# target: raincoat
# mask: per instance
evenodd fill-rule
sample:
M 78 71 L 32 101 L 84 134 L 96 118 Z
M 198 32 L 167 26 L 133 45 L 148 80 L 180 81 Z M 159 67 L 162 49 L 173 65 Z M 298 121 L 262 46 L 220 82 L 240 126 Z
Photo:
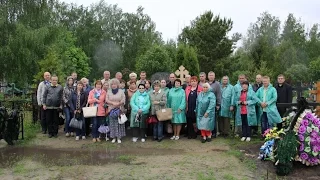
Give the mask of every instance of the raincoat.
M 269 85 L 266 92 L 265 102 L 267 103 L 267 107 L 265 109 L 268 119 L 268 123 L 271 125 L 275 123 L 281 123 L 282 121 L 281 117 L 277 109 L 276 103 L 277 101 L 277 92 L 275 88 L 270 84 Z M 260 104 L 260 103 L 264 102 L 264 87 L 260 87 L 262 88 L 259 88 L 256 94 L 258 99 L 257 106 L 258 104 L 259 110 L 258 115 L 259 121 L 261 120 L 263 112 L 263 110 Z
M 167 96 L 168 94 L 170 89 L 167 87 L 163 88 L 161 88 L 161 91 L 164 91 Z
M 232 101 L 233 91 L 233 87 L 228 81 L 228 84 L 224 87 L 223 88 L 222 79 L 220 84 L 222 95 L 221 106 L 220 111 L 220 115 L 221 117 L 225 117 L 232 118 L 232 111 L 231 113 L 230 108 Z
M 186 105 L 185 91 L 181 88 L 183 87 L 175 88 L 176 87 L 169 89 L 168 98 L 168 103 L 167 107 L 172 109 L 173 114 L 172 123 L 180 124 L 182 123 L 186 123 L 186 117 L 185 113 Z M 179 108 L 181 111 L 180 113 L 176 112 L 178 111 Z
M 148 113 L 149 115 L 150 105 L 151 105 L 150 100 L 149 94 L 146 92 L 141 93 L 140 91 L 136 91 L 131 98 L 130 102 L 131 112 L 130 123 L 130 127 L 133 127 L 146 128 L 146 124 L 145 120 L 147 116 Z M 135 122 L 135 118 L 137 114 L 139 109 L 143 110 L 142 111 L 142 118 L 140 122 Z
M 215 121 L 215 114 L 216 100 L 216 96 L 212 91 L 211 89 L 207 92 L 202 92 L 198 95 L 197 100 L 196 110 L 197 124 L 197 128 L 200 130 L 208 130 L 212 131 L 214 129 Z M 208 113 L 208 119 L 206 120 L 202 119 L 205 113 Z
M 235 97 L 234 96 L 238 93 L 242 91 L 242 88 L 240 83 L 238 79 L 236 86 L 235 84 L 233 87 L 233 95 L 231 105 L 234 106 L 235 106 L 238 100 L 237 98 L 237 101 L 234 101 Z M 251 84 L 249 84 L 248 90 L 253 90 L 253 89 Z
M 248 88 L 247 97 L 246 102 L 247 100 L 247 113 L 248 125 L 251 126 L 255 126 L 257 125 L 257 121 L 256 110 L 255 106 L 257 102 L 257 98 L 255 93 L 252 88 Z M 241 114 L 241 105 L 238 104 L 238 100 L 239 102 L 240 100 L 241 91 L 238 91 L 234 93 L 234 99 L 236 110 L 235 116 L 236 126 L 240 126 L 242 125 Z

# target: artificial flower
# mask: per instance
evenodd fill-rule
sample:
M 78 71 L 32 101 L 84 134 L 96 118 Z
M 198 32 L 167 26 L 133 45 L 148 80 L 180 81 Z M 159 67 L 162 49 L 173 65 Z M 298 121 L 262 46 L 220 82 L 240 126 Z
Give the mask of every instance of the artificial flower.
M 302 152 L 300 156 L 302 160 L 307 160 L 309 156 L 308 155 L 307 153 L 303 152 L 303 154 Z

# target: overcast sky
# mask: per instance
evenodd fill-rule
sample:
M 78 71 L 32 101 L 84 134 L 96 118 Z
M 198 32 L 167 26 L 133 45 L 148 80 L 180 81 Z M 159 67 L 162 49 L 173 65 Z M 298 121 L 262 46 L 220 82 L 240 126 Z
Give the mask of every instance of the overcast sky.
M 251 22 L 255 22 L 262 12 L 267 11 L 273 15 L 279 17 L 282 23 L 283 23 L 289 13 L 293 13 L 297 18 L 301 18 L 302 22 L 306 24 L 306 28 L 310 28 L 314 23 L 320 23 L 320 0 L 196 0 L 119 0 L 104 0 L 110 4 L 116 4 L 126 12 L 135 12 L 138 6 L 141 6 L 145 8 L 145 13 L 149 15 L 156 24 L 157 31 L 161 32 L 164 40 L 171 38 L 175 39 L 181 31 L 182 27 L 189 25 L 191 20 L 192 20 L 207 10 L 211 10 L 215 14 L 232 19 L 234 23 L 232 33 L 237 32 L 245 34 Z M 68 3 L 72 2 L 80 5 L 89 6 L 90 4 L 99 2 L 101 0 L 61 0 Z

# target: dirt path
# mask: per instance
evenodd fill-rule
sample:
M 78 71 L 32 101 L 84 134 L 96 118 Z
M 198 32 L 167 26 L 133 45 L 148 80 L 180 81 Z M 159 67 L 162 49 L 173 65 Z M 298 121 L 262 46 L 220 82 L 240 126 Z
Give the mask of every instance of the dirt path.
M 184 138 L 178 141 L 174 141 L 166 139 L 160 143 L 153 141 L 149 139 L 144 143 L 139 142 L 135 143 L 131 142 L 129 138 L 124 139 L 122 144 L 111 144 L 111 142 L 92 143 L 90 139 L 76 142 L 73 138 L 65 138 L 61 133 L 58 138 L 49 139 L 45 136 L 40 134 L 28 145 L 22 147 L 0 148 L 0 180 L 13 179 L 86 179 L 187 179 L 197 179 L 201 180 L 208 179 L 256 179 L 253 173 L 237 158 L 230 153 L 231 151 L 225 140 L 219 138 L 210 143 L 203 144 L 198 140 L 188 140 Z

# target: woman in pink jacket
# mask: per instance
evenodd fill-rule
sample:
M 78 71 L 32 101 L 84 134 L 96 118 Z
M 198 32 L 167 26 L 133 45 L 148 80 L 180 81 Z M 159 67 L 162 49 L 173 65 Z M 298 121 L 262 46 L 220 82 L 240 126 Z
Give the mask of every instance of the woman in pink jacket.
M 98 79 L 95 83 L 95 87 L 94 89 L 90 91 L 88 98 L 88 102 L 92 108 L 92 106 L 97 106 L 97 116 L 92 118 L 92 132 L 93 142 L 100 142 L 98 129 L 100 125 L 105 119 L 106 112 L 104 107 L 106 95 L 106 90 L 105 92 L 102 88 L 102 82 L 99 80 Z

